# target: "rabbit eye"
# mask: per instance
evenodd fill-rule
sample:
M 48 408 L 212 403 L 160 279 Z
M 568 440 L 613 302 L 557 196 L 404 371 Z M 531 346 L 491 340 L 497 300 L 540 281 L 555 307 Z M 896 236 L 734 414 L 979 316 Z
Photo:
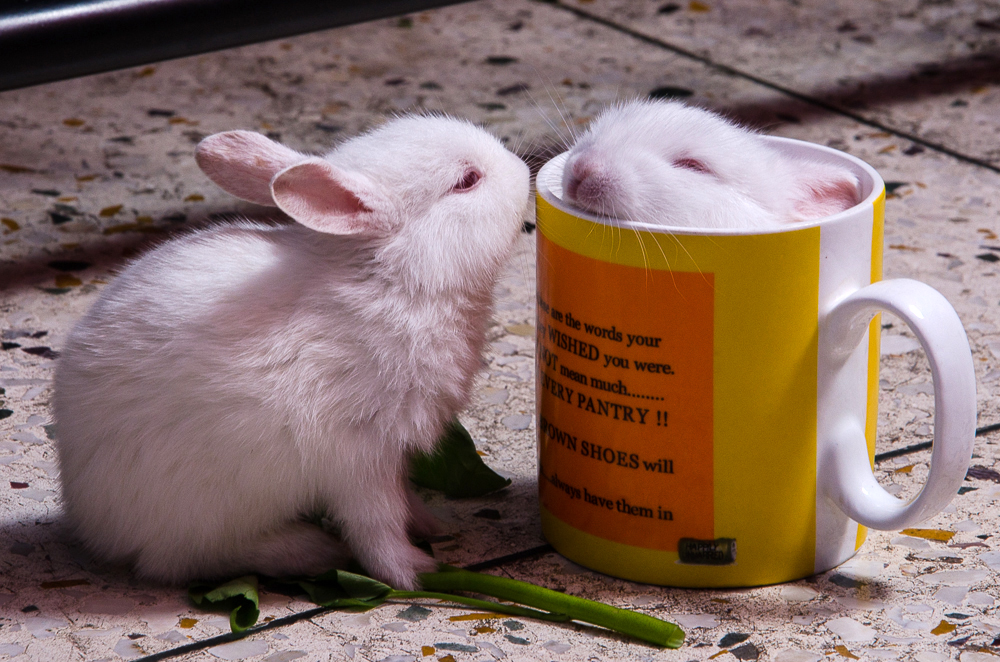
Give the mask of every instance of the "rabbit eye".
M 676 167 L 701 173 L 711 174 L 711 170 L 703 162 L 693 158 L 681 158 L 674 161 L 673 164 Z
M 477 169 L 473 167 L 469 167 L 464 173 L 461 180 L 453 187 L 453 191 L 458 192 L 466 192 L 471 190 L 476 187 L 483 177 L 482 173 Z

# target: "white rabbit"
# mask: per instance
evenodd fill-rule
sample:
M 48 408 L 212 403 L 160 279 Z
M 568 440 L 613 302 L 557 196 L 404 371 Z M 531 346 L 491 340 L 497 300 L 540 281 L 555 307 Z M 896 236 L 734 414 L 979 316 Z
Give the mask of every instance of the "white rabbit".
M 713 228 L 766 228 L 792 222 L 819 219 L 846 209 L 860 202 L 859 181 L 853 173 L 835 165 L 791 158 L 768 145 L 759 135 L 735 125 L 713 113 L 676 102 L 643 100 L 624 103 L 604 110 L 572 146 L 563 171 L 563 199 L 587 211 L 624 220 L 667 226 Z
M 345 143 L 321 158 L 300 154 L 253 132 L 235 131 L 208 136 L 197 148 L 197 163 L 215 183 L 239 198 L 280 208 L 299 223 L 281 226 L 246 222 L 197 232 L 164 244 L 127 267 L 72 330 L 56 367 L 54 406 L 65 514 L 76 535 L 101 559 L 133 563 L 140 576 L 170 583 L 256 572 L 274 576 L 317 573 L 343 563 L 351 553 L 374 576 L 402 590 L 415 587 L 417 573 L 435 568 L 433 559 L 409 543 L 408 532 L 432 532 L 435 520 L 408 487 L 408 460 L 413 451 L 430 451 L 444 426 L 468 402 L 492 308 L 492 288 L 517 237 L 528 202 L 528 168 L 488 133 L 458 119 L 425 116 L 400 118 Z M 343 543 L 301 517 L 325 511 L 339 526 Z

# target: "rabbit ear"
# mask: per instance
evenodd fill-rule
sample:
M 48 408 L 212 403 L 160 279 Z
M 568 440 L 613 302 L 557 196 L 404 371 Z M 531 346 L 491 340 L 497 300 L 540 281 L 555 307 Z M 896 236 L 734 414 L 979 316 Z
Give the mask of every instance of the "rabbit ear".
M 222 189 L 239 198 L 262 205 L 276 206 L 271 194 L 270 183 L 275 174 L 306 157 L 257 133 L 249 131 L 230 131 L 209 136 L 199 143 L 196 150 L 196 161 L 203 172 Z
M 822 164 L 806 164 L 801 170 L 798 193 L 794 206 L 794 213 L 798 220 L 814 220 L 838 213 L 852 207 L 861 200 L 858 177 L 846 169 Z
M 354 234 L 377 235 L 384 234 L 390 230 L 384 214 L 377 213 L 386 207 L 385 197 L 377 192 L 372 182 L 364 175 L 343 171 L 322 158 L 313 157 L 290 166 L 275 175 L 270 185 L 272 198 L 279 208 L 301 224 L 318 231 L 333 234 Z

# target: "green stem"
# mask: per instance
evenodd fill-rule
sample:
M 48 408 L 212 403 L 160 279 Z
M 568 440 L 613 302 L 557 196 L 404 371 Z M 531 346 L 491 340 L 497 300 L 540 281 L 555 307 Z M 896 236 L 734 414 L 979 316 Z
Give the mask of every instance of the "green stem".
M 555 614 L 565 614 L 568 618 L 596 625 L 658 645 L 676 649 L 684 642 L 684 633 L 678 626 L 647 615 L 568 595 L 509 578 L 471 572 L 442 565 L 439 572 L 423 574 L 419 577 L 423 588 L 431 590 L 473 592 L 525 605 Z
M 451 594 L 422 591 L 394 591 L 387 594 L 386 599 L 410 600 L 421 598 L 433 599 L 460 604 L 503 614 L 554 622 L 565 622 L 571 619 L 564 614 L 552 613 L 489 601 Z

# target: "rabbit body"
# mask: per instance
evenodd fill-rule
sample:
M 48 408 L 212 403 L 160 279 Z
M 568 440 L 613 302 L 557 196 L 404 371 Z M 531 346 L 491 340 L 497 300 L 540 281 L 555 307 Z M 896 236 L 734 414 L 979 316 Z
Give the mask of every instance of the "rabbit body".
M 159 247 L 124 269 L 70 334 L 57 367 L 54 407 L 66 518 L 87 547 L 103 559 L 133 563 L 141 576 L 172 583 L 252 572 L 275 576 L 318 573 L 354 556 L 374 576 L 398 588 L 414 588 L 417 573 L 433 569 L 434 560 L 410 544 L 407 533 L 427 534 L 434 529 L 433 519 L 407 485 L 408 461 L 413 451 L 431 451 L 445 424 L 468 403 L 492 309 L 492 286 L 517 235 L 527 200 L 527 168 L 493 138 L 468 124 L 444 118 L 403 118 L 341 146 L 323 159 L 301 155 L 245 131 L 211 136 L 199 149 L 199 163 L 214 180 L 238 196 L 278 205 L 302 224 L 268 225 L 247 222 L 197 232 Z M 301 518 L 323 512 L 339 525 L 341 541 Z

